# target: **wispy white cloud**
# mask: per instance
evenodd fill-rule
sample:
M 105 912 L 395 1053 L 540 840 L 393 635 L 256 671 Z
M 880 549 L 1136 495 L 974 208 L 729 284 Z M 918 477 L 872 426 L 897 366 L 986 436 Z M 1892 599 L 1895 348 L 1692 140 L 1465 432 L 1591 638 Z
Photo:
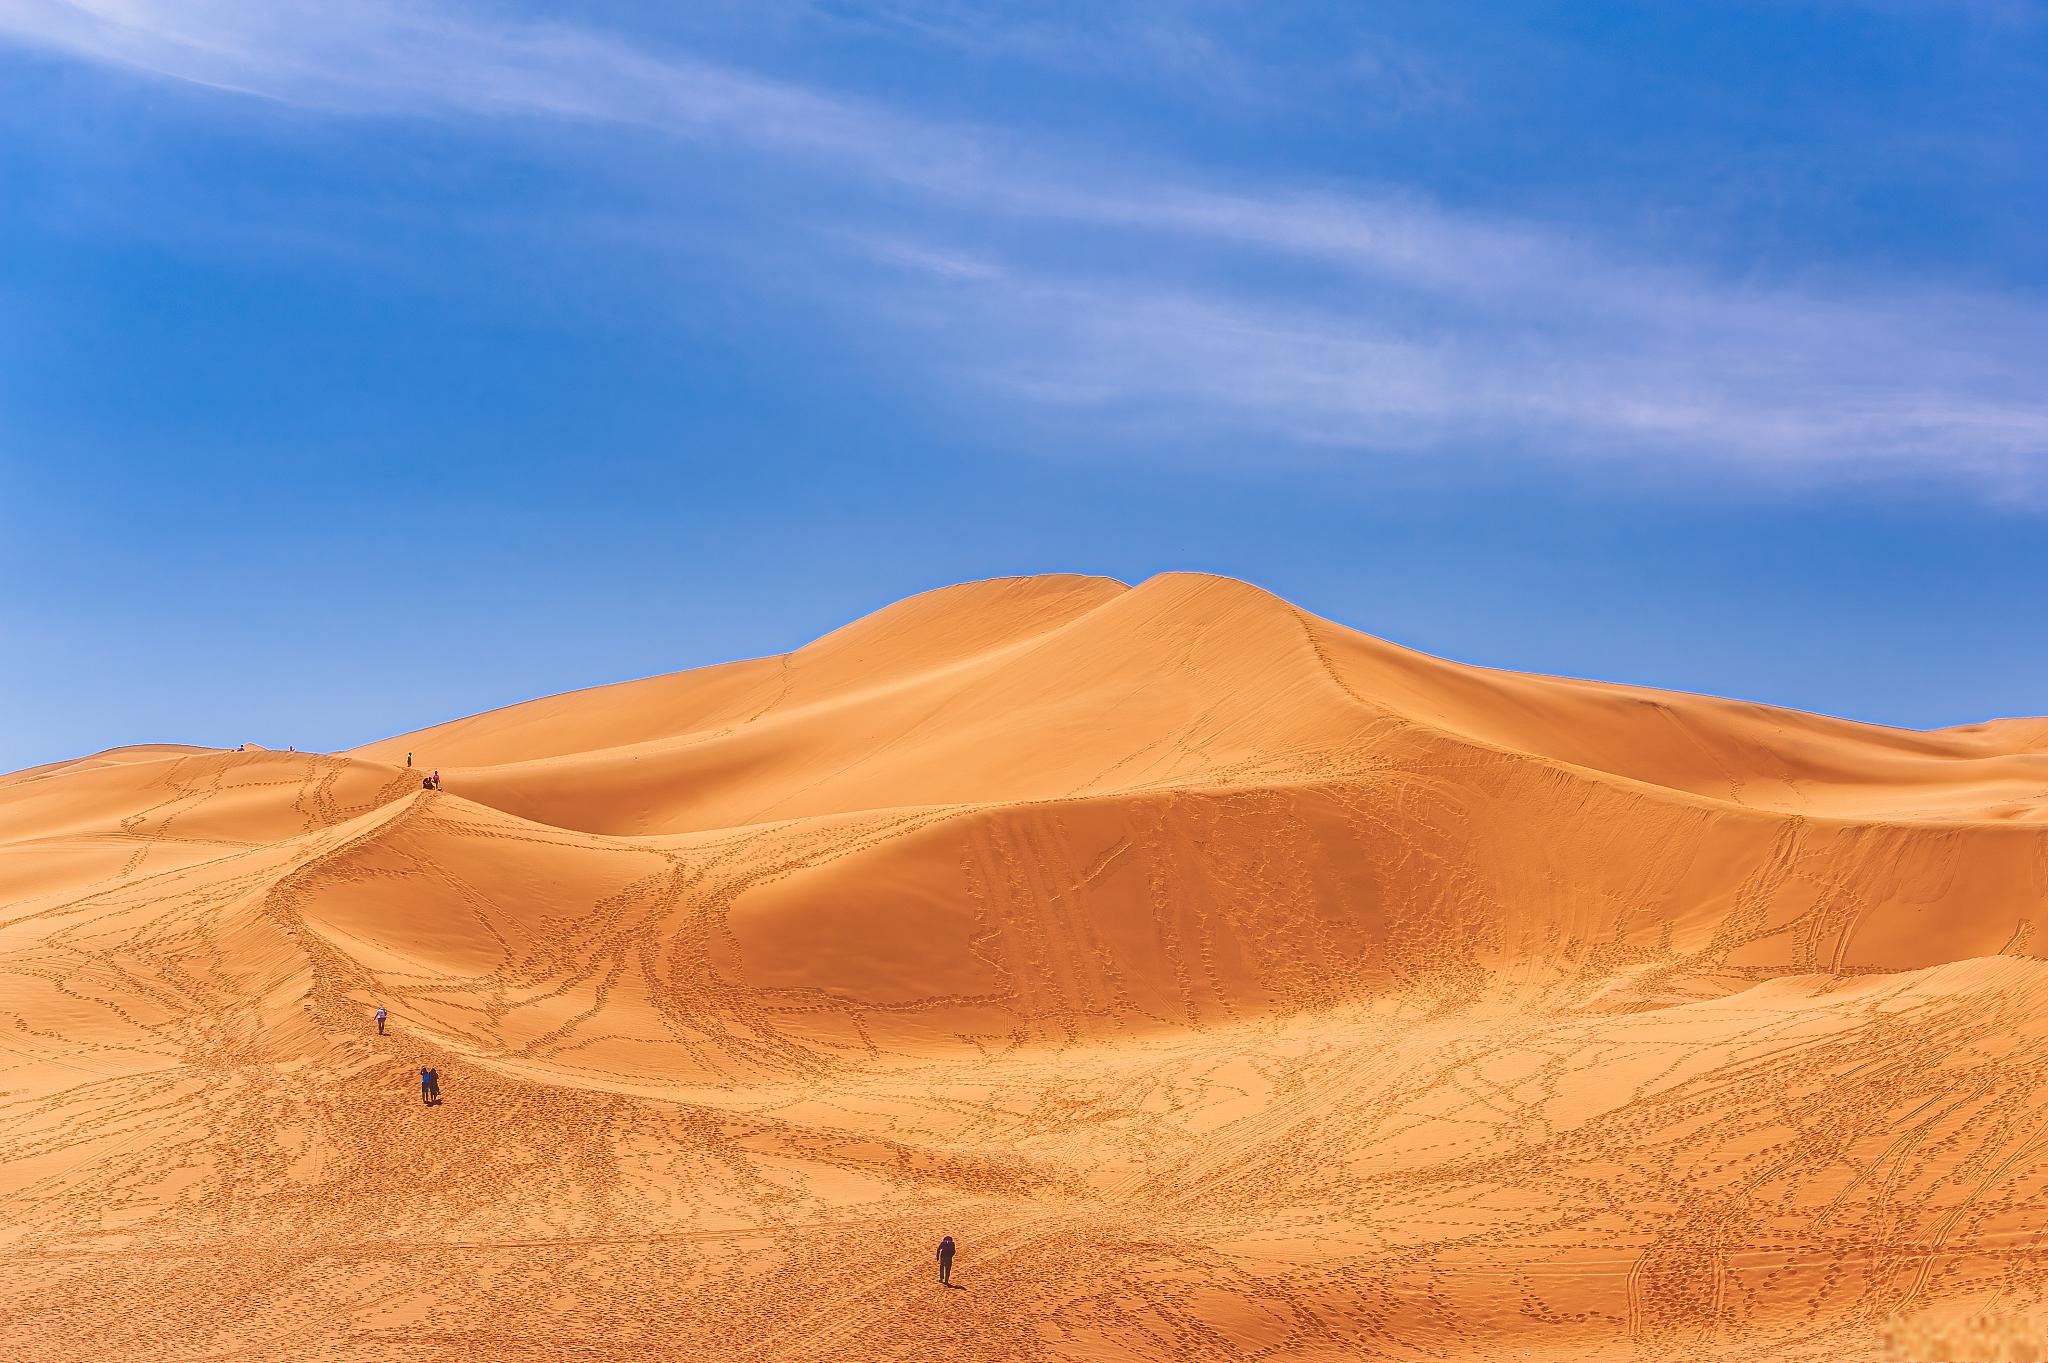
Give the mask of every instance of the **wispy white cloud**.
M 351 116 L 602 123 L 741 150 L 793 175 L 886 187 L 894 205 L 831 228 L 866 264 L 841 282 L 862 308 L 890 315 L 929 365 L 977 383 L 984 394 L 1049 410 L 1124 413 L 1341 450 L 1441 453 L 1482 444 L 1532 457 L 1605 458 L 1831 478 L 1936 474 L 2012 491 L 2048 483 L 2048 400 L 2036 377 L 2048 359 L 2048 315 L 2033 302 L 1911 288 L 1887 279 L 1754 285 L 1679 264 L 1647 261 L 1559 226 L 1459 213 L 1398 192 L 1342 195 L 1273 186 L 1217 185 L 1185 170 L 1131 167 L 1040 145 L 1018 134 L 948 123 L 572 25 L 485 20 L 427 6 L 369 2 L 340 9 L 290 3 L 10 0 L 0 8 L 0 33 L 13 41 L 172 79 Z M 1104 264 L 1083 268 L 1075 234 L 1103 243 Z M 1278 266 L 1297 276 L 1285 285 L 1253 282 Z
M 1861 479 L 1940 474 L 2019 496 L 2038 488 L 2048 470 L 2048 411 L 2031 378 L 2048 342 L 2038 318 L 1957 300 L 1919 306 L 1804 299 L 1788 294 L 1712 297 L 1699 307 L 1666 292 L 1662 277 L 1637 298 L 1611 288 L 1605 307 L 1562 318 L 1508 307 L 1489 317 L 1485 332 L 1403 323 L 1354 298 L 1295 304 L 1128 278 L 1063 279 L 984 262 L 970 279 L 951 274 L 930 281 L 952 304 L 919 312 L 958 363 L 992 385 L 1012 388 L 1041 403 L 1114 414 L 1137 408 L 1183 412 L 1190 426 L 1272 434 L 1313 446 L 1424 454 L 1455 446 L 1584 462 L 1619 460 L 1667 469 L 1728 467 L 1750 475 Z
M 139 0 L 12 0 L 0 10 L 0 36 L 177 80 L 345 114 L 404 117 L 451 112 L 484 116 L 569 118 L 640 124 L 674 135 L 718 136 L 829 153 L 861 149 L 908 127 L 794 85 L 755 76 L 674 51 L 652 52 L 601 34 L 567 25 L 529 22 L 480 23 L 434 7 L 367 0 L 342 8 L 280 0 L 275 4 L 212 0 L 166 5 Z
M 975 62 L 1016 64 L 1065 73 L 1112 76 L 1122 83 L 1198 97 L 1205 103 L 1260 109 L 1329 105 L 1338 94 L 1345 119 L 1405 113 L 1456 102 L 1456 81 L 1413 46 L 1362 26 L 1356 17 L 1332 25 L 1343 37 L 1305 68 L 1299 49 L 1276 61 L 1245 40 L 1265 7 L 1236 5 L 1229 0 L 1092 0 L 1083 4 L 993 5 L 977 0 L 782 0 L 812 21 L 836 33 L 877 37 Z

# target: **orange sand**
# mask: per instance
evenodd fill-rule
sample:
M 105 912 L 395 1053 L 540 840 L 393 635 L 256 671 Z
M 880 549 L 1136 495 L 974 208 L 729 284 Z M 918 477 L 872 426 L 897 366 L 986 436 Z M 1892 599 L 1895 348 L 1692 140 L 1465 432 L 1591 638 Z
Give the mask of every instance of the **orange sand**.
M 1852 1359 L 1884 1357 L 1887 1322 L 2048 1312 L 2048 975 L 2033 926 L 2048 896 L 2048 722 L 1907 733 L 1693 696 L 1468 669 L 1371 640 L 1236 582 L 1177 574 L 1141 585 L 1062 576 L 971 584 L 907 600 L 791 654 L 540 700 L 334 755 L 138 746 L 0 778 L 0 1357 L 39 1359 Z M 958 1237 L 957 1292 L 934 1283 L 933 1243 Z M 419 1064 L 442 1070 L 445 1104 L 419 1104 Z

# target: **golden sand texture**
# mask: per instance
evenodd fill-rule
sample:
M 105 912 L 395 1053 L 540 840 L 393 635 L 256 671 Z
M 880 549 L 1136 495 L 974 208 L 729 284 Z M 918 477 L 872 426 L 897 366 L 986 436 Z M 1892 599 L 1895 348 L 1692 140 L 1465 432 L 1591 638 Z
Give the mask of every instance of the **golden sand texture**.
M 0 1357 L 78 1360 L 1850 1359 L 1904 1357 L 1963 1328 L 2017 1340 L 2048 1311 L 2048 979 L 2034 925 L 2048 899 L 2048 724 L 2027 720 L 1922 734 L 1657 691 L 1482 671 L 1417 655 L 1312 617 L 1244 583 L 1176 574 L 1138 585 L 1059 576 L 968 584 L 903 601 L 792 654 L 538 700 L 336 755 L 135 747 L 0 779 Z M 959 1241 L 954 1291 L 936 1283 L 935 1243 Z M 420 1066 L 439 1068 L 445 1102 L 420 1103 Z

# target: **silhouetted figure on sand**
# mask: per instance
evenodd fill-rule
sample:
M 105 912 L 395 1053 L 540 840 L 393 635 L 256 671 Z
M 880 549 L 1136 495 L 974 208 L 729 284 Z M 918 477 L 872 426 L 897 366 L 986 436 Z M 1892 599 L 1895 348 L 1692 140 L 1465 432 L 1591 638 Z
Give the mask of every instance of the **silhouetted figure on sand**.
M 407 768 L 411 768 L 413 765 L 413 754 L 409 751 L 406 758 L 406 764 Z
M 437 1105 L 441 1102 L 438 1070 L 430 1067 L 427 1072 L 427 1083 L 431 1103 Z
M 377 1010 L 375 1016 L 377 1031 L 380 1036 L 386 1034 L 387 1010 L 381 1006 Z
M 435 1091 L 434 1072 L 425 1066 L 420 1069 L 420 1080 L 423 1105 L 431 1105 Z
M 949 1235 L 942 1239 L 937 1248 L 937 1253 L 939 1280 L 942 1285 L 950 1286 L 950 1275 L 956 1247 L 953 1238 Z

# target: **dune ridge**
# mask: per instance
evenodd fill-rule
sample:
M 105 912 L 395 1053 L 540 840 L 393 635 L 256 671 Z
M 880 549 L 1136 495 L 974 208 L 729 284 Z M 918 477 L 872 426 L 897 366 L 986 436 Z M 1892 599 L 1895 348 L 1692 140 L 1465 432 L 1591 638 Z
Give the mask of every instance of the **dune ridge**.
M 1882 1358 L 1895 1323 L 2042 1311 L 2044 968 L 2036 921 L 2048 892 L 2048 720 L 2007 720 L 1923 734 L 1678 693 L 1468 668 L 1370 638 L 1231 580 L 1177 573 L 1135 585 L 1070 575 L 964 584 L 904 600 L 788 654 L 543 698 L 328 755 L 142 745 L 0 777 L 0 1129 L 11 1357 L 683 1358 Z M 931 1283 L 930 1245 L 950 1231 L 963 1245 L 954 1293 Z M 448 1101 L 422 1107 L 413 1075 L 437 1065 Z

